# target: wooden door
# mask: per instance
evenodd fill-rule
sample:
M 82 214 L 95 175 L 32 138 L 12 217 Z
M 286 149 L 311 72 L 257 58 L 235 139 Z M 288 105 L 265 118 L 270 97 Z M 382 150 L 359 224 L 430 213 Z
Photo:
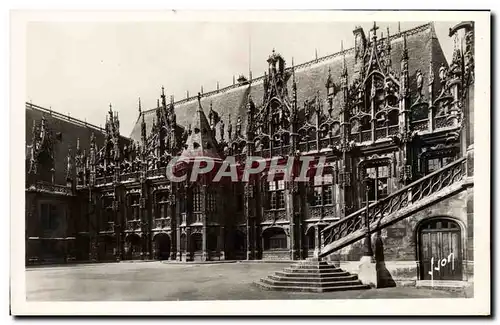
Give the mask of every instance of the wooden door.
M 459 225 L 454 221 L 443 219 L 434 219 L 424 224 L 420 229 L 420 264 L 421 274 L 420 278 L 424 280 L 462 280 L 462 266 L 461 233 Z

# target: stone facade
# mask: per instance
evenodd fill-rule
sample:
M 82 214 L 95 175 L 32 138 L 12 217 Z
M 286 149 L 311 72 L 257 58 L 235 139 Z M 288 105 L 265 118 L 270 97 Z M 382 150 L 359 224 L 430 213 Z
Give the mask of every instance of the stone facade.
M 297 260 L 309 257 L 320 249 L 321 231 L 364 207 L 367 201 L 378 202 L 458 159 L 473 151 L 472 124 L 473 116 L 473 46 L 469 44 L 464 51 L 455 46 L 452 62 L 447 63 L 431 23 L 383 37 L 375 24 L 368 34 L 360 28 L 354 28 L 355 47 L 304 64 L 287 66 L 285 59 L 273 50 L 268 59 L 269 69 L 263 76 L 251 79 L 239 78 L 238 84 L 178 101 L 171 97 L 168 104 L 163 88 L 156 108 L 143 111 L 139 100 L 139 118 L 129 138 L 121 136 L 118 116 L 111 108 L 103 129 L 27 104 L 27 123 L 34 123 L 32 133 L 27 136 L 27 243 L 27 263 L 48 260 L 40 255 L 39 241 L 65 242 L 64 249 L 54 250 L 53 255 L 65 260 L 169 259 L 174 260 L 273 259 Z M 459 220 L 463 238 L 463 262 L 472 261 L 472 186 L 470 181 L 469 186 L 418 211 L 411 211 L 373 236 L 375 256 L 404 265 L 393 277 L 416 278 L 418 243 L 416 232 L 420 221 L 439 216 Z M 279 174 L 272 182 L 267 181 L 268 168 L 246 181 L 213 182 L 214 175 L 207 173 L 189 182 L 196 159 L 211 158 L 219 168 L 227 157 L 233 157 L 239 173 L 243 173 L 242 165 L 251 155 L 266 159 L 311 157 L 310 172 L 323 168 L 323 177 L 305 182 L 295 182 L 296 174 L 289 181 Z M 361 241 L 332 253 L 328 258 L 342 262 L 360 260 Z M 175 171 L 188 176 L 186 181 L 173 182 L 167 176 L 169 163 L 175 159 L 185 162 Z M 50 221 L 55 218 L 65 219 L 65 232 L 57 235 Z M 455 28 L 453 35 L 464 29 L 469 40 L 474 26 L 466 24 Z M 40 205 L 47 195 L 56 207 Z M 373 180 L 368 188 L 362 181 L 366 179 Z M 39 228 L 37 220 L 46 220 Z M 377 247 L 383 245 L 383 255 Z

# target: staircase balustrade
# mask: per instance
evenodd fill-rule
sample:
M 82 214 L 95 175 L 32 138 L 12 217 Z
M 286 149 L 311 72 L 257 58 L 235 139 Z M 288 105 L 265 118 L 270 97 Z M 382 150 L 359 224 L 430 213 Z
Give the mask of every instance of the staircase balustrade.
M 466 158 L 461 158 L 395 192 L 388 196 L 368 206 L 368 215 L 371 232 L 380 229 L 380 223 L 382 218 L 416 203 L 465 178 L 466 174 Z M 366 207 L 361 209 L 323 229 L 321 233 L 322 241 L 322 249 L 320 256 L 325 256 L 353 242 L 354 241 L 345 241 L 341 244 L 335 245 L 337 241 L 351 235 L 356 231 L 365 229 Z M 371 227 L 372 224 L 378 227 Z

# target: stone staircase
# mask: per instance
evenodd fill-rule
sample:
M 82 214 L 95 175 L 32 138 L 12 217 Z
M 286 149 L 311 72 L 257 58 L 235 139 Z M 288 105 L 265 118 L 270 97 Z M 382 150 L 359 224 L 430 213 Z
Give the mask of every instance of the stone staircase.
M 268 290 L 302 292 L 322 292 L 335 291 L 354 290 L 369 289 L 370 286 L 362 284 L 358 279 L 357 275 L 352 274 L 318 259 L 307 259 L 294 264 L 263 279 L 254 283 L 263 289 Z

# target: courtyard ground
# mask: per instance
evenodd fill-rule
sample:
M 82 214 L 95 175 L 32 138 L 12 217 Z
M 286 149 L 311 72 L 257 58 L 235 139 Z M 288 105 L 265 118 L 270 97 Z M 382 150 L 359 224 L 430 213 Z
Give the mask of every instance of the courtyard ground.
M 191 300 L 216 300 L 291 299 L 342 299 L 365 298 L 462 298 L 472 296 L 468 291 L 448 291 L 409 287 L 401 287 L 352 291 L 320 293 L 296 293 L 265 291 L 252 284 L 256 280 L 283 269 L 288 264 L 278 263 L 249 263 L 245 262 L 231 263 L 203 264 L 163 263 L 157 262 L 130 262 L 30 268 L 26 271 L 26 291 L 28 301 L 152 301 Z

